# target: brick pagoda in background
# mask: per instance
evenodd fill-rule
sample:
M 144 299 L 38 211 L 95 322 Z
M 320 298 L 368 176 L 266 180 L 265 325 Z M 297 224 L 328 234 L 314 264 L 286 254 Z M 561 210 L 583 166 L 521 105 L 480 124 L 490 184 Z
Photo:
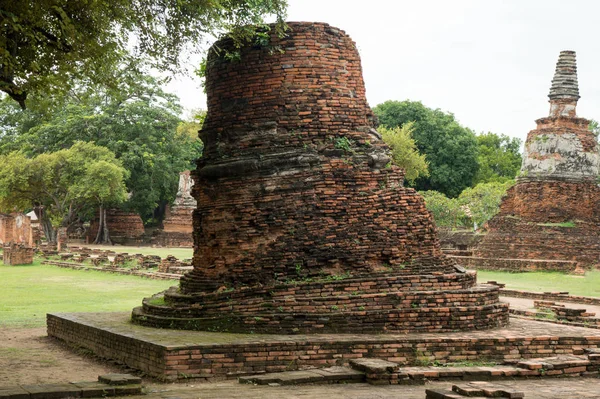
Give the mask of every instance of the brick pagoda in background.
M 199 204 L 194 212 L 194 270 L 183 276 L 179 286 L 143 301 L 143 306 L 133 310 L 133 321 L 143 325 L 204 330 L 278 333 L 450 331 L 493 328 L 508 323 L 508 305 L 498 302 L 498 287 L 475 284 L 476 276 L 442 254 L 431 214 L 426 210 L 423 199 L 412 189 L 403 188 L 403 171 L 392 164 L 389 150 L 373 126 L 372 114 L 366 100 L 360 60 L 355 44 L 344 32 L 323 23 L 290 23 L 289 35 L 283 38 L 271 33 L 270 42 L 242 47 L 238 62 L 211 50 L 207 64 L 208 113 L 200 136 L 206 147 L 193 176 L 196 183 L 192 193 Z M 216 43 L 215 48 L 236 51 L 227 40 Z
M 543 269 L 571 271 L 579 266 L 596 265 L 600 263 L 600 190 L 597 179 L 600 165 L 598 141 L 594 133 L 588 130 L 589 121 L 576 116 L 576 107 L 579 97 L 575 52 L 563 50 L 560 54 L 550 92 L 550 116 L 537 120 L 537 128 L 529 133 L 526 141 L 521 173 L 515 186 L 509 189 L 501 204 L 499 213 L 489 221 L 489 232 L 474 252 L 473 264 L 490 269 L 526 270 Z
M 138 245 L 143 242 L 145 231 L 142 219 L 138 213 L 114 209 L 109 209 L 106 214 L 107 224 L 110 234 L 111 240 L 115 243 L 123 245 Z M 92 243 L 95 239 L 98 232 L 98 227 L 99 219 L 97 218 L 91 222 L 88 232 L 88 242 Z
M 180 172 L 178 191 L 173 205 L 163 223 L 163 229 L 158 232 L 157 236 L 153 238 L 153 242 L 164 246 L 173 247 L 193 247 L 193 238 L 192 234 L 193 230 L 192 215 L 194 209 L 196 209 L 196 200 L 192 197 L 191 192 L 193 184 L 193 179 L 191 178 L 190 171 Z

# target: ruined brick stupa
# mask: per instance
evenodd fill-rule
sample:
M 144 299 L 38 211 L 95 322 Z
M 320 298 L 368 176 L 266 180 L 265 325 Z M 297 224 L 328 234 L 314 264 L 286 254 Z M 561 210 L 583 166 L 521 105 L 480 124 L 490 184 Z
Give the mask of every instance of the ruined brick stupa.
M 498 287 L 475 284 L 475 272 L 467 272 L 442 254 L 430 213 L 426 210 L 424 201 L 414 190 L 403 188 L 403 170 L 391 165 L 390 152 L 373 126 L 372 114 L 366 100 L 359 56 L 354 43 L 344 32 L 323 23 L 290 23 L 290 34 L 282 39 L 273 34 L 268 46 L 251 45 L 241 49 L 241 61 L 230 61 L 211 51 L 207 65 L 208 114 L 200 135 L 206 147 L 194 175 L 193 194 L 199 204 L 194 214 L 194 270 L 183 277 L 179 286 L 164 292 L 164 303 L 158 298 L 144 300 L 143 307 L 133 310 L 134 322 L 154 326 L 207 330 L 278 333 L 439 331 L 485 329 L 503 325 L 508 321 L 508 305 L 498 302 Z M 231 48 L 231 43 L 222 41 L 216 45 L 222 49 Z
M 550 116 L 537 120 L 537 128 L 528 133 L 521 171 L 516 184 L 509 190 L 500 207 L 500 211 L 489 223 L 489 232 L 474 253 L 476 257 L 485 258 L 484 263 L 493 266 L 497 263 L 502 263 L 499 268 L 517 270 L 537 268 L 532 259 L 551 261 L 536 263 L 546 269 L 561 269 L 572 270 L 579 266 L 597 265 L 600 261 L 600 191 L 597 181 L 600 163 L 598 142 L 594 133 L 588 130 L 589 121 L 576 116 L 576 107 L 579 97 L 575 51 L 564 51 L 560 54 L 550 92 Z
M 193 242 L 192 231 L 193 233 L 192 216 L 193 211 L 196 207 L 196 201 L 191 194 L 191 189 L 193 185 L 193 179 L 191 178 L 190 171 L 185 171 L 180 173 L 178 189 L 174 203 L 163 223 L 163 228 L 152 241 L 165 246 L 174 247 L 193 247 Z

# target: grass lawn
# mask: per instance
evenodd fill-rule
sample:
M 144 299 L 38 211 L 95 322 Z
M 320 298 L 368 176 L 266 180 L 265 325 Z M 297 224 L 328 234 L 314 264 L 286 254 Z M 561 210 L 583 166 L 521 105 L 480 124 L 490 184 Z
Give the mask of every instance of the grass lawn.
M 99 248 L 107 250 L 111 250 L 120 253 L 151 255 L 159 255 L 162 259 L 169 255 L 173 255 L 180 260 L 187 259 L 191 259 L 193 255 L 193 248 L 164 248 L 142 247 L 117 246 L 104 245 L 94 245 L 91 244 L 87 245 L 81 245 L 90 248 Z M 77 244 L 72 244 L 76 245 L 80 246 Z
M 93 271 L 81 271 L 42 265 L 38 259 L 33 265 L 19 266 L 7 266 L 0 264 L 0 280 L 2 284 L 2 294 L 0 304 L 0 327 L 36 327 L 45 326 L 45 313 L 62 312 L 130 311 L 134 307 L 140 305 L 143 298 L 178 284 L 173 280 L 153 280 L 144 278 Z
M 567 291 L 573 295 L 600 297 L 600 271 L 589 271 L 583 276 L 578 276 L 555 272 L 536 272 L 514 273 L 490 271 L 478 270 L 478 282 L 484 282 L 493 280 L 501 283 L 505 283 L 507 289 L 514 289 L 538 292 L 559 291 Z

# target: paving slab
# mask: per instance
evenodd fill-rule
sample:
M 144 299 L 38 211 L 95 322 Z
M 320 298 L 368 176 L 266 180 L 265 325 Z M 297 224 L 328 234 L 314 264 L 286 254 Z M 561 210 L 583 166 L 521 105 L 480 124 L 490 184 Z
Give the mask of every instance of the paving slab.
M 124 385 L 141 384 L 142 382 L 141 378 L 134 376 L 130 374 L 116 374 L 108 374 L 102 375 L 98 377 L 98 381 L 110 385 Z
M 73 382 L 72 384 L 81 390 L 81 397 L 86 398 L 94 397 L 115 396 L 115 387 L 100 382 L 92 381 L 83 382 Z
M 0 399 L 30 399 L 30 393 L 19 386 L 8 386 L 6 387 L 0 387 Z
M 66 383 L 60 384 L 40 384 L 22 385 L 22 388 L 30 393 L 30 399 L 58 399 L 72 397 L 79 397 L 81 392 L 79 388 L 72 384 Z

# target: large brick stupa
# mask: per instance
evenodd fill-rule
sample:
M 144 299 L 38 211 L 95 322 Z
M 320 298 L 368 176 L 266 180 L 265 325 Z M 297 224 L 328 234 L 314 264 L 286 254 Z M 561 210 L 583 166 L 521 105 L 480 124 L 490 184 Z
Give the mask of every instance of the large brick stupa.
M 476 276 L 442 254 L 431 214 L 427 211 L 423 200 L 414 190 L 403 187 L 403 171 L 391 164 L 390 152 L 373 126 L 372 114 L 366 100 L 359 54 L 353 41 L 342 31 L 323 23 L 289 23 L 290 33 L 282 39 L 272 33 L 269 44 L 243 46 L 238 57 L 223 57 L 224 52 L 210 51 L 207 67 L 208 114 L 200 135 L 206 147 L 193 176 L 195 183 L 192 193 L 198 204 L 194 214 L 194 270 L 185 275 L 178 286 L 145 300 L 133 313 L 133 322 L 153 326 L 218 331 L 282 333 L 449 331 L 493 328 L 508 323 L 508 305 L 498 301 L 498 287 L 476 284 Z M 212 49 L 234 50 L 226 39 Z
M 537 128 L 529 132 L 526 142 L 521 171 L 516 184 L 508 190 L 497 215 L 489 221 L 489 232 L 474 253 L 477 263 L 491 268 L 516 270 L 537 269 L 563 270 L 568 271 L 600 263 L 600 190 L 597 179 L 600 167 L 599 147 L 595 133 L 588 129 L 589 121 L 576 115 L 576 107 L 579 97 L 575 51 L 564 51 L 560 54 L 550 91 L 550 116 L 536 120 Z

